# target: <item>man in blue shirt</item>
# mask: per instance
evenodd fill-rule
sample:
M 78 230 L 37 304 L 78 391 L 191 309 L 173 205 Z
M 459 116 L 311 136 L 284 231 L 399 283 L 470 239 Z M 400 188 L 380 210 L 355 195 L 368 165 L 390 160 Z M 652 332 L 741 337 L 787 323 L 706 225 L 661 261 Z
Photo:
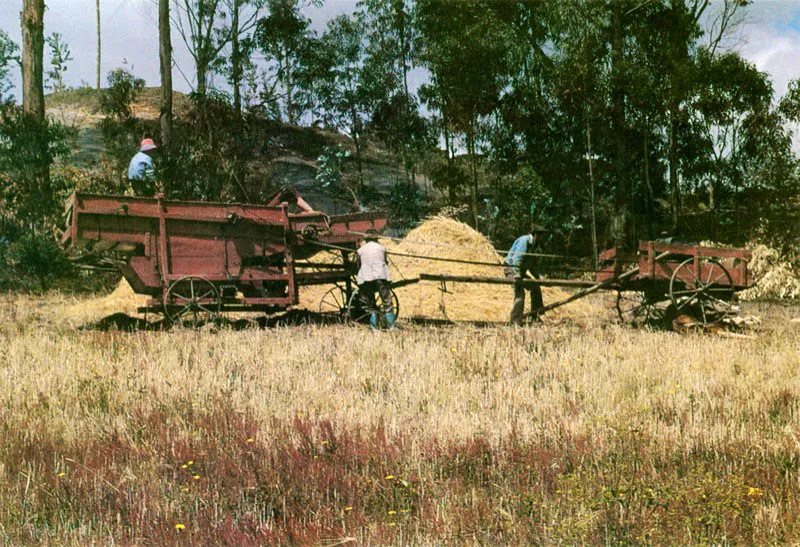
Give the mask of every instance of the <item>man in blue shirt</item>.
M 153 156 L 157 147 L 152 139 L 147 138 L 141 141 L 140 150 L 132 159 L 129 166 L 128 175 L 128 179 L 131 183 L 135 195 L 148 196 L 153 196 L 155 193 L 155 171 L 153 161 Z
M 514 298 L 510 316 L 511 324 L 521 324 L 524 318 L 525 288 L 518 282 L 530 276 L 538 279 L 538 274 L 532 271 L 533 263 L 533 256 L 531 255 L 537 248 L 536 244 L 539 236 L 546 230 L 538 224 L 532 224 L 530 233 L 522 236 L 515 240 L 504 261 L 504 271 L 506 278 L 515 281 L 514 288 Z M 536 318 L 536 311 L 544 306 L 540 285 L 536 284 L 529 287 L 532 317 Z

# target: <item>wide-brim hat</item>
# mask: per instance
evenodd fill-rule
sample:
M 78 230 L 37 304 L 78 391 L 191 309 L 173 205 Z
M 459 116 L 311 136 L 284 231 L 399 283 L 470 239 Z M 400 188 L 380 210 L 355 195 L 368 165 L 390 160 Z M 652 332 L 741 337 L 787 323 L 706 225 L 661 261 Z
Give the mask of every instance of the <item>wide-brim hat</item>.
M 140 151 L 144 152 L 153 150 L 157 148 L 157 146 L 153 140 L 154 139 L 142 139 L 140 147 Z

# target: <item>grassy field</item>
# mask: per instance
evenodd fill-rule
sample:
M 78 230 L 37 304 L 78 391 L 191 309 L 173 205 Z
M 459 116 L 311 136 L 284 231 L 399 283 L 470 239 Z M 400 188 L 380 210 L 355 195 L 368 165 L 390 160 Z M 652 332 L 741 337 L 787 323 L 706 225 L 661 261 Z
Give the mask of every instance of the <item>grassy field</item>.
M 52 294 L 47 300 L 5 295 L 0 310 L 0 540 L 10 544 L 216 544 L 373 545 L 611 543 L 800 543 L 800 378 L 797 309 L 755 304 L 748 310 L 765 318 L 755 339 L 734 339 L 636 330 L 609 324 L 549 324 L 532 328 L 404 325 L 399 332 L 373 333 L 359 327 L 304 325 L 276 329 L 108 332 L 82 329 L 66 312 L 83 302 Z

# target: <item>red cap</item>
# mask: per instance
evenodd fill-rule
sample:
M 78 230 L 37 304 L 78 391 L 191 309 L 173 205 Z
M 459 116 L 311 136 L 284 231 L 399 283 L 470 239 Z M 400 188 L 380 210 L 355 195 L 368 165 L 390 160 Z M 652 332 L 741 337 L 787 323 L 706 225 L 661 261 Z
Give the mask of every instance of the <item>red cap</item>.
M 153 139 L 148 138 L 141 140 L 140 151 L 144 152 L 152 150 L 157 148 L 156 144 L 154 143 Z

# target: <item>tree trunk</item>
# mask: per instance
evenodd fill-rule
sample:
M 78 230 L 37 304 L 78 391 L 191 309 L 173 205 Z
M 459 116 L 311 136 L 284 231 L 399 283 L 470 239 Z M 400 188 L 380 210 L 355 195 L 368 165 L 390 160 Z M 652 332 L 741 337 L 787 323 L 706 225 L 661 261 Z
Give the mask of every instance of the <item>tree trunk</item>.
M 627 155 L 626 150 L 625 93 L 621 75 L 623 60 L 623 25 L 621 7 L 616 3 L 612 3 L 613 14 L 612 19 L 613 29 L 611 58 L 612 132 L 614 143 L 613 171 L 616 179 L 615 212 L 613 226 L 613 234 L 615 246 L 628 248 L 628 227 L 630 192 L 630 185 L 626 170 Z
M 467 147 L 470 158 L 470 179 L 471 201 L 471 205 L 473 221 L 473 227 L 477 230 L 479 229 L 477 191 L 478 191 L 477 168 L 477 160 L 475 152 L 475 141 L 474 120 L 469 122 L 467 133 Z
M 596 223 L 596 208 L 595 181 L 593 171 L 593 153 L 591 135 L 591 118 L 587 114 L 587 128 L 586 132 L 587 142 L 587 152 L 588 168 L 590 183 L 591 213 L 591 230 L 592 248 L 594 268 L 597 271 L 599 267 L 598 256 L 598 247 Z
M 454 170 L 454 160 L 451 153 L 452 149 L 451 141 L 451 137 L 449 129 L 449 125 L 447 119 L 443 117 L 443 134 L 445 142 L 448 170 L 448 175 L 447 180 L 449 204 L 454 208 L 456 205 L 456 182 L 453 178 Z
M 648 220 L 647 221 L 647 234 L 648 240 L 654 239 L 654 220 L 655 216 L 654 209 L 654 194 L 650 178 L 649 167 L 649 129 L 650 131 L 649 123 L 647 123 L 645 129 L 643 142 L 644 164 L 644 171 L 647 194 L 647 200 L 646 207 Z
M 670 200 L 672 216 L 672 224 L 671 228 L 673 232 L 677 229 L 680 209 L 680 199 L 678 181 L 678 166 L 676 130 L 677 106 L 673 103 L 670 108 L 669 121 L 669 150 L 668 154 L 669 172 L 670 194 Z
M 233 96 L 233 104 L 235 113 L 238 120 L 241 115 L 242 108 L 241 101 L 241 91 L 240 89 L 242 77 L 242 64 L 239 40 L 239 22 L 240 0 L 233 0 L 231 30 L 231 61 Z
M 159 39 L 161 90 L 160 103 L 160 123 L 162 142 L 162 146 L 168 150 L 172 142 L 172 112 L 173 108 L 172 77 L 172 58 L 171 31 L 169 15 L 169 0 L 159 0 Z
M 44 31 L 43 18 L 45 5 L 44 0 L 24 0 L 22 16 L 22 36 L 23 40 L 22 59 L 23 93 L 23 107 L 25 112 L 34 115 L 39 121 L 44 121 L 43 64 L 44 38 Z
M 355 145 L 356 149 L 357 183 L 358 190 L 363 192 L 364 186 L 362 156 L 361 128 L 356 111 L 351 107 L 351 121 L 352 127 L 351 132 L 353 141 Z
M 96 0 L 96 15 L 97 37 L 97 49 L 96 72 L 96 88 L 99 92 L 101 88 L 101 23 L 100 0 Z
M 291 124 L 295 124 L 295 117 L 292 93 L 293 89 L 293 84 L 291 74 L 289 57 L 288 52 L 285 56 L 285 69 L 284 77 L 286 96 L 287 123 Z
M 201 98 L 205 98 L 207 91 L 207 87 L 206 83 L 207 77 L 207 66 L 205 63 L 198 60 L 196 70 L 197 85 L 196 92 Z

